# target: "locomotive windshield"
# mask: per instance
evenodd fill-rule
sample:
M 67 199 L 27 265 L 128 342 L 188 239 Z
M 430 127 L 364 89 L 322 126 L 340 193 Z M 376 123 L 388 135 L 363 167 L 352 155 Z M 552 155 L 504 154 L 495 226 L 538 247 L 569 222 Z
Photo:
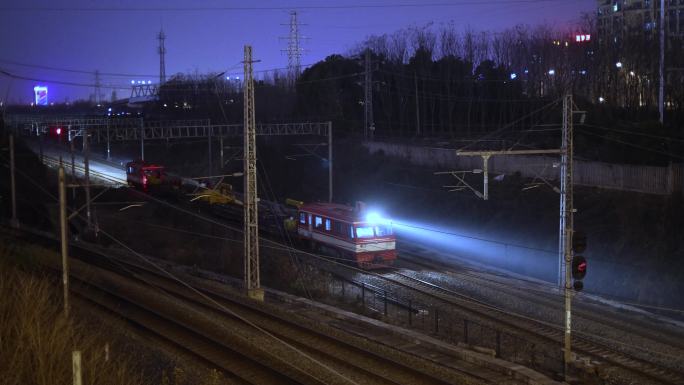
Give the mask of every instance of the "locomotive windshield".
M 356 227 L 356 237 L 359 238 L 370 238 L 374 237 L 374 233 L 373 228 L 372 226 L 364 226 L 362 227 Z
M 147 176 L 152 176 L 158 178 L 162 177 L 161 176 L 161 171 L 158 169 L 144 169 L 144 174 Z
M 392 230 L 391 226 L 379 225 L 375 227 L 375 232 L 377 237 L 392 235 Z
M 390 226 L 380 225 L 373 226 L 362 226 L 356 227 L 356 238 L 367 238 L 380 237 L 385 236 L 392 235 L 392 230 Z

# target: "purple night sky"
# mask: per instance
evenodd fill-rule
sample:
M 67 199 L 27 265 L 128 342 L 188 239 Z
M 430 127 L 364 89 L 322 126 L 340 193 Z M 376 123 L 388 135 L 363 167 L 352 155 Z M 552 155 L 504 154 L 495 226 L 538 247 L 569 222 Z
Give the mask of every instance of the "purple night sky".
M 101 76 L 103 85 L 113 85 L 126 88 L 132 79 L 157 81 L 159 68 L 156 35 L 162 25 L 167 36 L 166 73 L 222 71 L 241 76 L 243 44 L 252 44 L 255 58 L 262 61 L 254 66 L 256 71 L 287 66 L 287 56 L 281 52 L 287 42 L 279 37 L 288 36 L 289 8 L 298 11 L 302 35 L 308 38 L 301 44 L 306 50 L 302 58 L 302 64 L 314 63 L 333 53 L 345 53 L 368 35 L 388 33 L 414 25 L 453 23 L 478 30 L 499 30 L 521 23 L 533 25 L 545 23 L 567 25 L 577 20 L 582 12 L 594 12 L 596 0 L 381 0 L 293 1 L 257 0 L 250 2 L 197 0 L 136 1 L 128 0 L 97 1 L 93 0 L 4 0 L 0 5 L 0 69 L 16 75 L 48 81 L 9 80 L 7 76 L 0 74 L 0 100 L 14 102 L 31 103 L 34 84 L 47 84 L 50 89 L 50 102 L 57 102 L 85 98 L 92 92 L 92 87 L 56 84 L 49 81 L 72 82 L 86 85 L 94 83 L 94 74 L 58 71 L 17 65 L 10 62 L 83 71 L 123 74 L 139 74 L 143 76 Z M 130 90 L 118 89 L 119 98 L 129 96 Z M 106 101 L 111 96 L 111 88 L 102 88 Z M 91 11 L 97 8 L 109 8 L 107 11 Z

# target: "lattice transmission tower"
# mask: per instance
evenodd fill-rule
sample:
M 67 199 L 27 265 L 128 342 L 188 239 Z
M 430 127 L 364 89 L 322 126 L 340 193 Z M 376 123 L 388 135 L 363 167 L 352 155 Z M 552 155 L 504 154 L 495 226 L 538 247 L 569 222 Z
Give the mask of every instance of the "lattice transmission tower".
M 301 72 L 301 58 L 304 51 L 301 46 L 302 37 L 300 34 L 299 28 L 302 24 L 298 23 L 298 16 L 296 11 L 290 11 L 289 34 L 286 38 L 287 40 L 287 48 L 281 51 L 288 53 L 288 82 L 290 86 L 294 85 Z
M 166 55 L 165 42 L 166 36 L 162 28 L 156 37 L 159 42 L 158 49 L 158 53 L 160 57 L 159 82 L 160 85 L 165 82 L 166 78 L 165 65 L 165 53 Z

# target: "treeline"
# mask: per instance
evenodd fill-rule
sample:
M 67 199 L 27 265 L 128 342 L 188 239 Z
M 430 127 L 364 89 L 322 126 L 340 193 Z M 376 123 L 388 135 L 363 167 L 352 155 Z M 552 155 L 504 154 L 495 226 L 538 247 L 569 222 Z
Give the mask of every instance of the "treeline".
M 332 120 L 338 133 L 360 134 L 364 132 L 365 52 L 370 51 L 373 128 L 376 137 L 396 137 L 463 138 L 474 137 L 508 126 L 514 131 L 560 122 L 560 107 L 550 112 L 542 107 L 571 91 L 581 109 L 587 110 L 593 124 L 614 125 L 616 120 L 652 122 L 657 120 L 657 83 L 654 79 L 657 66 L 653 43 L 647 34 L 627 34 L 618 39 L 597 38 L 596 24 L 592 17 L 585 17 L 580 25 L 572 30 L 560 30 L 547 26 L 520 26 L 496 33 L 461 30 L 454 24 L 408 28 L 391 34 L 372 36 L 344 55 L 333 55 L 304 70 L 293 86 L 284 73 L 276 71 L 261 74 L 256 86 L 256 112 L 258 121 L 269 122 Z M 242 120 L 242 84 L 221 74 L 199 75 L 177 75 L 161 87 L 159 105 L 154 108 L 165 115 L 181 118 L 197 117 L 234 123 Z M 684 96 L 682 88 L 677 86 L 675 74 L 671 74 L 667 95 L 669 122 L 678 121 Z M 681 54 L 677 48 L 668 50 L 670 64 L 678 62 Z M 573 37 L 580 32 L 593 36 L 589 41 L 576 42 Z

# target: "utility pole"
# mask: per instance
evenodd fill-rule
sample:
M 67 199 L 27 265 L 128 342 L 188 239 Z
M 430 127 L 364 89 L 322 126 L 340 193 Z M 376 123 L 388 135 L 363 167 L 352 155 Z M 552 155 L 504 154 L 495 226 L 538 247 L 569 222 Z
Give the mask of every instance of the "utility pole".
M 160 63 L 159 84 L 160 86 L 164 83 L 166 78 L 165 71 L 165 55 L 166 51 L 165 46 L 165 40 L 166 36 L 162 28 L 157 36 L 158 41 L 159 39 L 158 53 L 160 57 Z
M 572 361 L 571 344 L 571 315 L 572 293 L 571 265 L 572 257 L 572 241 L 574 221 L 573 192 L 573 123 L 572 108 L 573 100 L 572 95 L 568 94 L 563 97 L 563 137 L 561 151 L 561 178 L 560 217 L 559 251 L 564 272 L 565 323 L 564 344 L 564 375 L 567 380 L 568 367 Z
M 220 150 L 220 166 L 221 167 L 218 169 L 222 171 L 225 165 L 224 162 L 224 149 L 223 136 L 220 136 L 219 138 Z
M 249 297 L 260 301 L 264 300 L 264 293 L 260 285 L 259 263 L 258 210 L 257 187 L 256 150 L 255 105 L 254 95 L 252 47 L 247 44 L 244 48 L 244 84 L 243 88 L 244 108 L 244 130 L 243 134 L 244 144 L 243 152 L 244 157 L 244 245 L 245 269 L 244 273 L 245 285 Z
M 141 147 L 140 158 L 143 162 L 144 160 L 144 139 L 145 133 L 144 126 L 144 122 L 143 118 L 140 118 L 140 143 Z
M 93 100 L 96 105 L 98 105 L 101 103 L 100 96 L 101 92 L 101 88 L 100 75 L 99 70 L 95 70 L 94 96 Z
M 91 229 L 92 227 L 90 197 L 90 189 L 89 166 L 89 146 L 88 129 L 87 127 L 83 129 L 83 136 L 82 134 L 83 142 L 84 170 L 85 178 L 85 190 L 86 208 L 87 228 Z
M 12 208 L 11 227 L 18 228 L 19 224 L 17 215 L 16 196 L 15 166 L 15 157 L 14 142 L 14 138 L 13 134 L 9 134 L 10 160 L 10 168 L 11 190 L 11 202 Z
M 72 184 L 76 185 L 77 182 L 75 172 L 75 164 L 74 143 L 74 138 L 69 135 L 70 146 L 71 164 L 71 178 Z M 72 188 L 72 199 L 75 199 L 76 190 Z M 71 132 L 70 129 L 69 132 Z
M 82 378 L 82 368 L 81 351 L 72 351 L 72 372 L 73 382 L 72 380 L 73 385 L 83 385 Z
M 372 68 L 371 51 L 368 47 L 365 52 L 364 67 L 365 67 L 364 96 L 364 139 L 373 139 L 374 131 L 372 89 Z
M 67 318 L 69 315 L 69 298 L 68 294 L 69 290 L 69 272 L 67 249 L 67 230 L 68 232 L 67 223 L 66 192 L 66 185 L 64 168 L 61 164 L 58 171 L 59 179 L 59 192 L 60 214 L 60 234 L 61 246 L 63 290 L 64 313 Z
M 417 73 L 414 72 L 414 82 L 415 92 L 415 96 L 416 124 L 416 136 L 420 135 L 420 120 L 419 103 L 418 88 Z
M 659 119 L 661 124 L 664 124 L 664 111 L 665 87 L 664 83 L 665 81 L 665 11 L 666 1 L 662 0 L 660 2 L 660 55 L 659 76 L 660 80 L 659 85 Z
M 207 129 L 208 152 L 208 175 L 210 176 L 214 175 L 213 165 L 212 160 L 213 155 L 212 152 L 212 127 L 210 122 L 208 122 Z
M 329 203 L 332 203 L 333 197 L 333 145 L 332 126 L 332 122 L 327 122 L 328 140 L 328 168 L 329 199 Z

